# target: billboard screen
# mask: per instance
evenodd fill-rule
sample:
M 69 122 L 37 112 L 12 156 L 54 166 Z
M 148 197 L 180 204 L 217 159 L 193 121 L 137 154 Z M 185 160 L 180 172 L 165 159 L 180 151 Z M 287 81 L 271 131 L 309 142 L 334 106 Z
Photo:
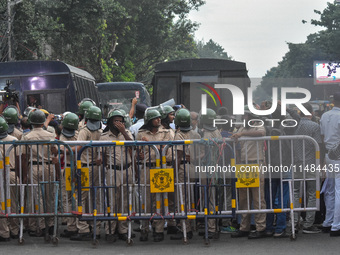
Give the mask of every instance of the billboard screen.
M 314 64 L 314 85 L 333 84 L 340 84 L 340 61 L 335 62 L 327 61 L 315 61 Z

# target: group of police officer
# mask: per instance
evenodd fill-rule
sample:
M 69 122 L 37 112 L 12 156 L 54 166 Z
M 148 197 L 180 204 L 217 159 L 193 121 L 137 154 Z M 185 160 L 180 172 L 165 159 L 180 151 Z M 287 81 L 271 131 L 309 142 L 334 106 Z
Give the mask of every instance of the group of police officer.
M 147 107 L 141 103 L 135 107 L 144 113 L 143 122 L 135 135 L 130 130 L 132 122 L 129 115 L 122 109 L 113 109 L 108 113 L 106 127 L 102 124 L 102 111 L 91 99 L 87 98 L 80 102 L 78 113 L 65 112 L 60 126 L 51 124 L 53 120 L 53 115 L 44 110 L 28 107 L 21 118 L 22 131 L 18 127 L 20 113 L 16 107 L 10 106 L 4 110 L 0 119 L 0 141 L 42 141 L 59 139 L 61 141 L 126 141 L 130 140 L 147 141 L 162 141 L 200 139 L 201 135 L 192 129 L 190 112 L 185 107 L 176 111 L 170 106 Z M 104 151 L 90 150 L 81 156 L 82 167 L 89 167 L 90 183 L 96 186 L 100 186 L 99 170 L 102 165 L 105 170 L 105 178 L 108 186 L 116 186 L 121 190 L 124 184 L 133 184 L 135 178 L 132 173 L 133 163 L 142 162 L 146 163 L 146 168 L 141 167 L 137 178 L 140 183 L 145 184 L 146 194 L 150 194 L 150 175 L 149 170 L 157 165 L 155 151 L 140 147 L 134 155 L 131 148 L 122 146 L 122 148 L 105 147 Z M 59 163 L 58 156 L 60 152 L 55 144 L 51 144 L 45 151 L 42 146 L 30 146 L 30 150 L 22 150 L 20 155 L 18 151 L 10 153 L 10 184 L 23 183 L 38 184 L 42 181 L 51 180 L 51 166 Z M 74 216 L 66 219 L 67 229 L 60 235 L 75 241 L 90 240 L 93 230 L 99 239 L 101 222 L 97 222 L 95 227 L 85 221 L 78 221 Z M 30 218 L 26 228 L 30 236 L 42 236 L 47 232 L 52 234 L 54 227 L 52 217 L 46 221 L 42 218 Z M 117 238 L 127 240 L 128 227 L 126 221 L 113 221 L 105 226 L 106 237 L 113 241 Z M 0 241 L 9 241 L 10 237 L 17 238 L 19 233 L 18 220 L 0 218 Z M 221 133 L 211 124 L 217 113 L 208 108 L 208 114 L 201 117 L 202 131 L 202 138 L 222 138 Z M 184 164 L 195 161 L 188 145 L 184 148 L 177 145 L 178 178 L 180 183 L 184 183 Z M 44 205 L 43 199 L 48 199 L 52 202 L 54 198 L 47 196 L 54 193 L 49 185 L 42 196 L 34 197 L 38 205 L 34 208 L 27 208 L 28 213 L 41 213 Z M 152 225 L 154 232 L 153 236 L 155 243 L 164 240 L 165 220 L 154 220 Z M 172 235 L 173 240 L 182 239 L 183 233 L 179 232 L 176 221 L 167 221 L 167 233 Z M 116 198 L 109 201 L 111 209 L 118 205 L 118 210 L 122 210 L 121 203 L 122 198 L 124 207 L 127 203 L 127 196 L 120 197 L 121 191 L 115 193 Z M 148 241 L 149 221 L 142 221 L 140 241 Z M 11 207 L 12 212 L 17 212 L 18 202 L 15 198 L 15 190 L 12 186 L 11 191 L 12 202 Z M 155 212 L 155 198 L 151 205 L 147 195 L 145 208 L 146 212 Z M 209 220 L 209 239 L 216 233 L 215 220 Z M 83 190 L 80 203 L 85 207 L 91 192 Z M 61 170 L 61 175 L 64 176 L 63 168 L 71 166 L 69 153 L 65 153 L 64 166 Z M 188 238 L 193 238 L 190 223 L 186 222 L 187 226 L 186 230 Z M 166 157 L 168 166 L 172 164 L 171 150 L 168 150 Z M 3 155 L 10 145 L 0 146 L 0 151 Z M 72 148 L 74 153 L 81 149 L 81 145 Z M 72 193 L 68 192 L 68 203 L 71 203 Z M 19 157 L 21 157 L 21 163 L 22 169 L 19 169 Z M 100 200 L 97 191 L 96 204 Z M 120 176 L 130 176 L 126 180 Z M 34 192 L 39 192 L 36 185 Z M 66 181 L 62 181 L 63 189 Z M 175 129 L 171 128 L 174 121 Z M 101 205 L 97 204 L 98 211 Z M 22 180 L 17 179 L 21 176 Z

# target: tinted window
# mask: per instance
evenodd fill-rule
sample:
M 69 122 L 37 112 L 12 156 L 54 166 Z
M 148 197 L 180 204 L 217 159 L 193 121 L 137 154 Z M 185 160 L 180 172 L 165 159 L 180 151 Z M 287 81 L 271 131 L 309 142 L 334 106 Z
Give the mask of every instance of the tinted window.
M 48 111 L 53 113 L 58 114 L 63 113 L 65 110 L 65 106 L 64 93 L 49 93 L 51 94 L 46 94 L 47 102 L 47 107 Z
M 176 92 L 176 83 L 177 79 L 176 78 L 167 77 L 163 78 L 158 78 L 157 85 L 157 93 L 156 102 L 153 102 L 157 104 L 162 103 L 172 98 L 173 98 L 176 100 L 177 93 Z

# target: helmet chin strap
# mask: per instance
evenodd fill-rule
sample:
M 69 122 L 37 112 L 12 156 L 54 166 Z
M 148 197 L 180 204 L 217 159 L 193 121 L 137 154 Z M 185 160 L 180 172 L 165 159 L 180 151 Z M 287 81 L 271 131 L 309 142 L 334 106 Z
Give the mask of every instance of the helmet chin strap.
M 1 132 L 0 135 L 0 139 L 6 138 L 8 135 L 7 131 L 3 132 Z

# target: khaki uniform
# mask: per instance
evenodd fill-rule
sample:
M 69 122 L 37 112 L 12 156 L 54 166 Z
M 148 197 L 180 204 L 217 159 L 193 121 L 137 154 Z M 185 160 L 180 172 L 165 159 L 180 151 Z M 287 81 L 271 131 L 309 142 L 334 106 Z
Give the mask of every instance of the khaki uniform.
M 81 158 L 81 162 L 83 167 L 89 167 L 89 172 L 90 186 L 94 185 L 95 186 L 99 186 L 99 176 L 98 167 L 95 165 L 98 154 L 97 152 L 97 148 L 94 148 L 92 154 L 92 148 L 88 148 L 88 149 L 82 152 Z M 79 132 L 77 141 L 98 141 L 102 133 L 101 129 L 94 131 L 90 131 L 85 125 Z M 90 233 L 89 225 L 84 221 L 78 221 L 77 226 L 80 234 L 85 233 Z M 82 191 L 82 195 L 81 199 L 83 208 L 86 206 L 86 202 L 89 198 L 89 191 Z M 101 190 L 97 188 L 97 192 L 96 203 L 97 211 L 100 212 L 101 210 L 99 202 L 100 200 L 100 194 Z M 99 233 L 100 229 L 100 225 L 101 223 L 97 220 L 96 233 Z M 91 195 L 92 195 L 94 191 L 91 191 Z M 92 205 L 92 200 L 89 204 Z M 94 172 L 92 176 L 92 171 Z
M 216 193 L 217 192 L 215 187 L 209 187 L 209 200 L 208 210 L 211 212 L 215 211 L 215 205 L 217 201 L 215 201 Z M 201 138 L 206 139 L 222 139 L 221 132 L 217 129 L 213 131 L 211 131 L 204 129 L 203 137 Z M 211 232 L 216 232 L 216 221 L 215 219 L 211 219 L 209 220 L 208 221 L 208 231 Z M 209 165 L 214 165 L 218 163 L 214 161 L 215 159 L 213 158 L 208 159 L 210 160 Z M 206 184 L 209 186 L 208 180 L 209 181 L 210 181 L 208 178 Z M 204 205 L 204 199 L 202 199 L 203 203 L 203 207 Z M 205 151 L 205 155 L 209 152 Z M 213 182 L 211 182 L 211 184 L 216 184 Z M 208 147 L 209 149 L 213 147 Z M 204 192 L 200 194 L 204 194 Z
M 21 140 L 21 138 L 23 134 L 22 130 L 20 130 L 15 127 L 12 133 L 8 135 L 10 135 L 15 137 L 19 140 Z
M 63 206 L 64 212 L 70 212 L 72 209 L 72 191 L 66 191 L 66 189 L 65 168 L 70 167 L 71 167 L 70 162 L 71 162 L 70 157 L 70 155 L 66 155 L 64 153 L 64 157 L 67 156 L 66 160 L 64 159 L 64 169 L 62 169 L 62 176 L 63 176 L 61 185 L 62 185 Z M 68 217 L 67 219 L 66 217 L 67 230 L 72 232 L 77 231 L 77 226 L 76 221 L 77 223 L 77 218 L 73 217 Z M 78 132 L 76 131 L 74 136 L 69 138 L 61 134 L 59 140 L 62 141 L 76 141 L 78 136 Z M 76 157 L 74 157 L 73 162 L 76 166 L 75 161 L 76 163 Z M 67 204 L 66 202 L 67 199 Z
M 55 181 L 54 177 L 55 175 L 53 172 L 54 166 L 51 162 L 52 158 L 52 154 L 48 152 L 48 148 L 51 149 L 51 146 L 41 145 L 37 146 L 33 145 L 28 147 L 27 152 L 27 159 L 30 161 L 28 167 L 29 184 L 38 184 L 42 181 Z M 54 188 L 53 184 L 44 184 L 45 194 L 41 194 L 41 186 L 29 186 L 28 189 L 31 194 L 29 194 L 29 199 L 34 198 L 35 202 L 35 212 L 30 207 L 31 213 L 44 213 L 43 200 L 44 199 L 46 206 L 46 212 L 54 212 Z M 34 128 L 30 132 L 21 137 L 23 141 L 41 140 L 55 140 L 55 136 L 51 133 L 47 131 L 42 128 Z M 43 218 L 29 218 L 29 227 L 31 231 L 36 231 L 37 227 L 41 229 L 45 229 L 45 222 Z M 49 217 L 48 222 L 49 227 L 53 225 L 53 219 Z M 23 154 L 25 154 L 25 150 L 23 150 Z M 52 194 L 52 197 L 49 196 Z
M 47 131 L 53 134 L 55 138 L 56 135 L 55 130 L 52 126 L 51 126 L 47 126 L 46 131 Z
M 126 147 L 122 146 L 117 146 L 115 147 L 104 147 L 104 151 L 106 167 L 106 182 L 108 186 L 117 188 L 109 188 L 109 195 L 108 199 L 110 207 L 110 211 L 113 213 L 120 213 L 125 214 L 130 212 L 127 211 L 128 205 L 129 193 L 126 184 L 133 184 L 134 178 L 131 163 L 131 157 L 129 152 Z M 116 137 L 110 130 L 102 134 L 99 141 L 125 141 L 125 138 L 121 132 Z M 120 234 L 124 234 L 128 232 L 128 221 L 118 221 L 118 231 Z M 117 221 L 111 221 L 111 234 L 113 234 L 115 230 L 117 225 Z M 129 130 L 125 130 L 132 141 L 133 137 Z M 106 234 L 109 234 L 109 227 L 106 223 Z M 116 205 L 117 207 L 117 212 L 116 211 Z
M 247 189 L 249 189 L 249 202 L 253 204 L 254 209 L 266 209 L 265 194 L 265 185 L 264 178 L 261 174 L 260 179 L 260 188 L 239 188 L 239 206 L 240 210 L 247 210 L 248 208 Z M 240 141 L 241 149 L 241 163 L 244 164 L 248 163 L 249 164 L 263 164 L 264 160 L 264 141 L 255 142 L 257 141 Z M 264 231 L 266 228 L 266 213 L 255 214 L 255 222 L 257 231 Z M 250 231 L 251 214 L 242 214 L 242 218 L 240 226 L 240 231 Z M 237 133 L 241 132 L 252 131 L 261 131 L 263 136 L 265 136 L 266 132 L 264 127 L 251 127 L 247 129 L 242 126 Z M 261 193 L 260 202 L 259 199 L 259 192 Z
M 19 231 L 19 223 L 17 218 L 10 218 L 8 219 L 4 218 L 0 218 L 0 236 L 4 238 L 9 238 L 11 233 L 14 235 L 18 235 Z M 16 177 L 15 168 L 15 149 L 12 149 L 9 156 L 10 170 L 9 174 L 10 176 L 10 184 L 20 183 L 19 182 L 18 178 Z M 11 186 L 13 187 L 10 187 L 10 198 L 6 198 L 11 200 L 11 212 L 14 213 L 18 213 L 17 208 L 17 206 L 19 198 L 18 193 L 19 195 L 19 191 L 18 189 L 17 191 L 15 186 Z M 8 135 L 8 136 L 0 140 L 3 141 L 10 141 L 17 140 L 17 138 L 13 136 Z M 5 157 L 3 149 L 4 148 L 1 144 L 0 149 L 0 154 L 3 159 L 5 158 Z M 5 146 L 5 152 L 10 146 L 10 144 L 6 145 Z M 6 181 L 5 176 L 3 176 L 3 180 Z M 4 171 L 7 176 L 8 172 Z M 5 193 L 7 192 L 4 189 Z
M 195 160 L 195 156 L 198 157 L 198 155 L 195 155 L 193 145 L 185 145 L 185 155 L 190 155 L 190 162 L 184 165 L 183 157 L 176 159 L 180 162 L 178 170 L 175 174 L 175 178 L 177 185 L 183 183 L 182 188 L 182 192 L 181 196 L 184 204 L 185 202 L 185 193 L 184 182 L 186 183 L 187 199 L 187 203 L 189 202 L 189 195 L 194 196 L 191 193 L 189 182 L 195 179 L 195 166 L 194 162 L 198 159 Z M 175 134 L 174 140 L 188 140 L 199 139 L 202 137 L 198 133 L 192 130 L 186 132 L 178 130 Z M 189 232 L 191 231 L 191 225 L 189 220 L 186 220 L 186 231 Z M 177 151 L 183 151 L 183 146 L 177 146 Z M 186 205 L 188 212 L 190 209 L 190 203 Z M 194 201 L 192 196 L 190 201 L 192 202 Z M 180 207 L 176 209 L 180 211 Z M 179 192 L 179 189 L 176 190 Z M 176 168 L 177 170 L 177 165 Z
M 150 196 L 150 188 L 143 185 L 150 185 L 150 167 L 148 165 L 151 160 L 152 168 L 155 168 L 156 156 L 154 150 L 150 148 L 150 156 L 149 153 L 149 146 L 145 146 L 145 150 L 141 149 L 142 153 L 144 150 L 144 159 L 141 163 L 143 164 L 140 168 L 140 173 L 139 178 L 140 184 L 144 186 L 143 192 L 139 192 L 144 196 L 143 204 L 145 201 L 145 211 L 149 214 L 151 211 L 151 206 L 149 198 Z M 136 141 L 137 140 L 141 141 L 144 136 L 148 141 L 167 141 L 171 140 L 170 130 L 166 129 L 159 128 L 157 132 L 153 134 L 151 131 L 144 129 L 140 129 L 137 135 Z M 155 220 L 154 222 L 156 233 L 163 233 L 164 229 L 164 220 Z M 148 221 L 142 221 L 142 230 L 146 232 L 149 230 L 148 225 Z M 156 212 L 156 197 L 153 193 L 153 212 Z M 167 160 L 170 156 L 171 159 L 171 150 L 168 150 L 167 155 Z M 147 164 L 145 169 L 144 166 L 144 161 Z M 150 161 L 149 160 L 150 157 Z
M 166 128 L 162 125 L 161 124 L 160 129 L 163 130 L 168 131 L 170 136 L 170 140 L 174 140 L 175 135 L 175 131 L 171 128 L 168 129 Z

